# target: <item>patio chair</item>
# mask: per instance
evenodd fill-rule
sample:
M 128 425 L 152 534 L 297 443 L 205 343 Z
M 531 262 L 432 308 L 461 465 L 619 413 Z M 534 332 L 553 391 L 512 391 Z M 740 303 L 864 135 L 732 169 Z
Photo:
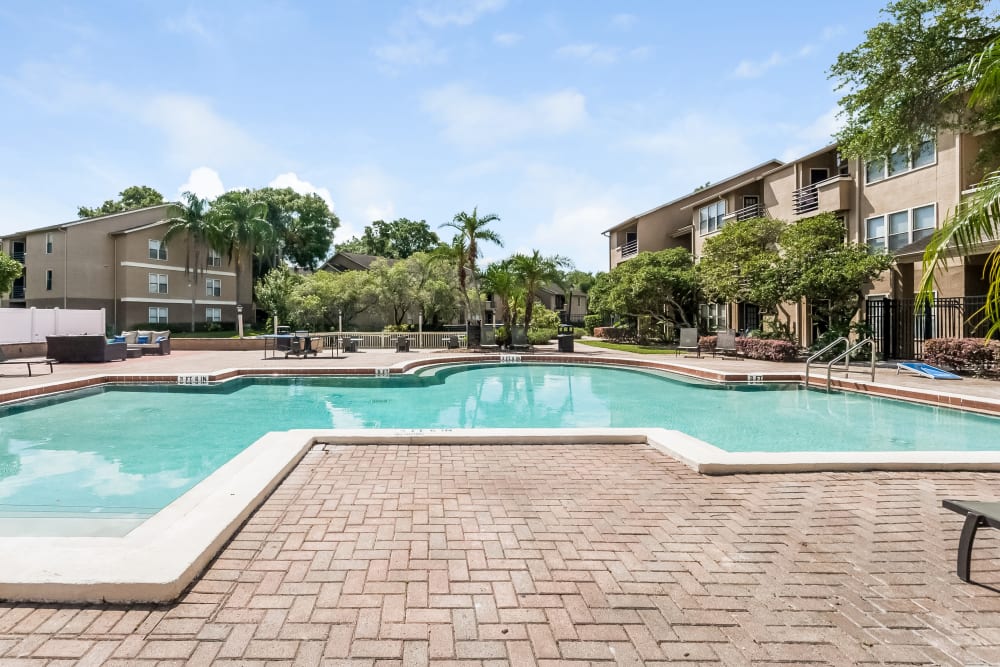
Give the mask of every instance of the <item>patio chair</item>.
M 697 358 L 701 358 L 698 332 L 697 328 L 680 328 L 680 336 L 678 345 L 678 349 L 684 351 L 694 351 Z
M 396 343 L 396 352 L 410 352 L 410 338 L 403 336 L 398 336 Z
M 480 351 L 499 351 L 500 347 L 496 341 L 496 333 L 494 328 L 490 327 L 485 327 L 482 329 L 479 348 Z
M 736 335 L 734 330 L 721 330 L 717 332 L 715 350 L 712 356 L 720 355 L 724 358 L 728 356 L 739 359 L 740 357 L 736 342 Z
M 966 582 L 970 582 L 971 551 L 977 530 L 981 526 L 987 526 L 993 528 L 1000 528 L 1000 502 L 987 502 L 946 499 L 942 503 L 943 508 L 965 515 L 965 521 L 960 537 L 957 556 L 957 577 Z
M 512 326 L 511 329 L 511 349 L 517 351 L 527 351 L 531 349 L 530 343 L 527 337 L 527 333 L 525 329 Z
M 57 360 L 49 358 L 26 358 L 8 359 L 0 347 L 0 365 L 10 365 L 21 364 L 25 365 L 29 377 L 32 376 L 32 365 L 48 365 L 50 375 L 53 371 L 53 364 Z
M 457 335 L 452 335 L 445 339 L 446 349 L 459 349 L 459 339 Z

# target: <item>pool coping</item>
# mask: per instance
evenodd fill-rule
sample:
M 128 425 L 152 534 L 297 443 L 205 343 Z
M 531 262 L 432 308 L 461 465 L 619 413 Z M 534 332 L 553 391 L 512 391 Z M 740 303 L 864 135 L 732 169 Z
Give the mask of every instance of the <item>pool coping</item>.
M 180 596 L 264 500 L 312 449 L 321 444 L 323 448 L 366 445 L 565 445 L 624 444 L 649 446 L 703 474 L 816 472 L 827 471 L 1000 471 L 1000 451 L 844 452 L 794 452 L 788 453 L 728 452 L 679 431 L 655 428 L 585 428 L 581 429 L 301 429 L 266 434 L 157 514 L 123 537 L 0 537 L 0 600 L 46 602 L 168 602 Z M 638 359 L 609 357 L 582 359 L 571 356 L 521 356 L 522 362 L 598 364 L 658 370 L 714 382 L 757 384 L 803 382 L 803 373 L 766 373 L 718 372 Z M 833 380 L 834 388 L 940 406 L 1000 415 L 1000 401 L 837 378 Z M 0 404 L 98 385 L 178 382 L 178 374 L 150 375 L 97 375 L 37 386 L 21 392 L 0 392 Z M 331 369 L 226 369 L 206 375 L 214 383 L 242 377 L 378 375 L 372 367 Z M 388 368 L 387 374 L 409 373 L 433 365 L 501 362 L 499 355 L 477 355 L 405 361 Z M 811 375 L 808 384 L 825 386 L 825 377 Z

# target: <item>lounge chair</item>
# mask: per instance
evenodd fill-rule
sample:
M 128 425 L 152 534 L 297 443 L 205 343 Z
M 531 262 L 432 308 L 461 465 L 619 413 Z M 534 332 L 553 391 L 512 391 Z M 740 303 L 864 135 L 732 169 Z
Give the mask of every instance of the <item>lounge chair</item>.
M 1000 528 L 1000 502 L 990 502 L 970 501 L 946 499 L 942 503 L 943 508 L 965 515 L 965 521 L 959 540 L 957 559 L 957 576 L 965 582 L 970 582 L 971 553 L 976 533 L 980 526 L 987 526 L 993 528 Z
M 527 337 L 527 333 L 525 329 L 512 326 L 511 329 L 511 342 L 510 346 L 512 350 L 519 351 L 528 351 L 532 348 Z
M 53 371 L 53 364 L 57 360 L 49 358 L 26 358 L 8 359 L 0 347 L 0 365 L 9 365 L 22 364 L 26 367 L 29 377 L 32 376 L 32 365 L 48 365 L 50 375 Z
M 961 380 L 962 378 L 957 375 L 944 370 L 924 363 L 914 362 L 901 362 L 897 364 L 897 376 L 901 370 L 912 373 L 928 378 L 938 380 Z
M 479 351 L 499 351 L 500 347 L 496 340 L 496 333 L 494 328 L 490 327 L 484 327 L 481 332 Z
M 735 358 L 739 358 L 739 353 L 736 342 L 736 335 L 734 330 L 721 330 L 717 333 L 716 340 L 716 344 L 713 356 L 720 355 L 724 357 L 731 356 Z
M 696 328 L 681 328 L 679 342 L 677 346 L 679 350 L 686 351 L 694 351 L 697 358 L 701 358 L 698 331 Z

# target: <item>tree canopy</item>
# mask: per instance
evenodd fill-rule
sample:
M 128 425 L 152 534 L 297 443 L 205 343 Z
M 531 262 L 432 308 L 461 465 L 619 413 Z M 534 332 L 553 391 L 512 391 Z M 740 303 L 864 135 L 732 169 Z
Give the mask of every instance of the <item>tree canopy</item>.
M 313 193 L 301 194 L 289 188 L 278 189 L 267 187 L 252 191 L 254 198 L 267 206 L 266 219 L 274 229 L 277 254 L 298 267 L 314 269 L 328 256 L 335 230 L 339 227 L 339 219 L 320 196 Z M 263 257 L 265 268 L 274 263 Z
M 997 15 L 987 11 L 985 0 L 894 0 L 882 12 L 886 19 L 867 31 L 865 41 L 853 49 L 840 54 L 830 70 L 830 75 L 844 94 L 840 101 L 843 128 L 836 135 L 839 150 L 846 156 L 872 159 L 885 156 L 897 148 L 914 148 L 925 138 L 944 128 L 972 130 L 984 127 L 983 121 L 995 117 L 1000 100 L 983 101 L 988 113 L 969 113 L 964 93 L 969 87 L 968 82 L 954 75 L 955 70 L 969 61 L 1000 35 Z
M 22 275 L 23 267 L 20 262 L 15 260 L 4 253 L 0 251 L 0 294 L 4 294 L 11 291 L 14 281 Z
M 405 218 L 399 218 L 390 222 L 377 220 L 366 226 L 361 236 L 353 238 L 337 246 L 337 250 L 396 259 L 404 259 L 418 252 L 430 252 L 442 244 L 439 237 L 424 220 L 416 221 Z
M 96 217 L 159 205 L 166 203 L 161 193 L 149 186 L 130 186 L 121 191 L 117 200 L 107 200 L 98 207 L 90 208 L 82 205 L 78 207 L 78 214 L 80 218 L 89 218 Z
M 695 320 L 699 290 L 699 282 L 692 255 L 685 248 L 673 248 L 656 252 L 644 252 L 604 273 L 599 275 L 589 293 L 591 311 L 607 317 L 614 315 L 632 318 L 647 316 L 656 321 L 668 323 L 678 326 L 691 326 Z
M 718 234 L 706 240 L 698 267 L 702 289 L 709 300 L 719 302 L 747 302 L 757 304 L 765 313 L 774 314 L 782 311 L 782 303 L 787 301 L 787 275 L 782 269 L 778 242 L 787 224 L 782 221 L 770 218 L 753 218 L 745 220 L 728 222 Z

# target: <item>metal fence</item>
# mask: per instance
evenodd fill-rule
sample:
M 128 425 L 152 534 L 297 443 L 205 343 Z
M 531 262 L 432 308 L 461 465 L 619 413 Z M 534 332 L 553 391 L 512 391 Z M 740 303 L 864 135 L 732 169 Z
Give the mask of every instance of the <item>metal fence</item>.
M 917 306 L 915 299 L 891 299 L 887 297 L 866 301 L 866 319 L 874 334 L 876 351 L 885 359 L 913 359 L 923 357 L 923 341 L 933 338 L 956 338 L 983 337 L 991 325 L 980 312 L 986 301 L 986 296 L 937 298 L 933 304 Z
M 364 349 L 395 349 L 398 338 L 402 337 L 410 339 L 411 347 L 422 349 L 446 348 L 447 339 L 455 335 L 460 335 L 464 340 L 464 333 L 460 334 L 453 332 L 367 332 L 346 331 L 342 332 L 318 332 L 310 335 L 350 338 L 357 341 L 358 347 Z

